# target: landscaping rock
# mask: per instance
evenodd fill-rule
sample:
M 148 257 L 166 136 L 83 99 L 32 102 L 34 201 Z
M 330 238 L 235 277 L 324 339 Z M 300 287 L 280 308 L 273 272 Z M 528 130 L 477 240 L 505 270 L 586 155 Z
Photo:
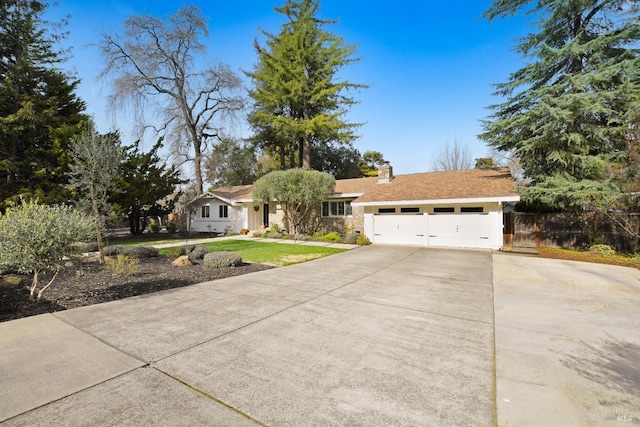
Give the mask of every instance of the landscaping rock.
M 192 265 L 192 263 L 187 255 L 183 255 L 175 259 L 172 263 L 172 265 L 181 267 L 182 266 L 187 266 Z

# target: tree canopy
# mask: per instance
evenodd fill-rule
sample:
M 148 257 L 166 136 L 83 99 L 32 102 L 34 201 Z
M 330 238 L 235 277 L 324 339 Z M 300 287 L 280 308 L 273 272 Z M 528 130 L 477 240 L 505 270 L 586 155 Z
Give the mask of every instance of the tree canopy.
M 70 259 L 75 260 L 81 255 L 81 246 L 77 243 L 89 241 L 96 225 L 91 217 L 83 214 L 69 206 L 40 204 L 32 200 L 28 201 L 22 200 L 20 205 L 7 208 L 5 215 L 0 213 L 0 273 L 6 270 L 22 273 L 33 273 L 32 282 L 30 288 L 30 299 L 34 299 L 39 283 L 39 274 L 48 270 L 54 273 L 47 284 L 41 287 L 37 294 L 37 301 L 41 300 L 42 294 L 54 281 L 58 273 Z
M 192 163 L 195 177 L 195 187 L 198 194 L 202 193 L 204 177 L 203 163 L 213 145 L 226 136 L 225 126 L 244 106 L 244 99 L 241 93 L 242 81 L 225 63 L 219 63 L 204 69 L 199 69 L 196 64 L 211 62 L 204 58 L 205 46 L 200 39 L 208 36 L 207 24 L 197 7 L 182 7 L 165 21 L 152 16 L 131 16 L 125 22 L 123 35 L 103 35 L 101 49 L 106 62 L 101 77 L 115 76 L 110 100 L 113 108 L 120 108 L 130 101 L 137 112 L 140 124 L 164 133 L 171 144 L 175 157 L 183 162 Z M 160 123 L 153 124 L 144 114 L 151 107 L 160 119 Z M 155 99 L 162 99 L 155 103 Z
M 174 166 L 169 166 L 159 158 L 158 151 L 162 146 L 163 141 L 161 137 L 147 154 L 140 150 L 138 141 L 126 148 L 126 158 L 120 167 L 120 172 L 117 185 L 118 191 L 112 194 L 111 201 L 119 212 L 123 213 L 128 220 L 132 234 L 141 234 L 147 226 L 148 216 L 160 216 L 171 212 L 179 195 L 176 187 L 187 182 L 180 178 L 180 171 Z
M 640 38 L 640 24 L 638 2 L 621 0 L 577 0 L 546 2 L 536 2 L 529 0 L 496 0 L 484 15 L 490 20 L 521 13 L 536 17 L 538 31 L 521 39 L 515 49 L 528 61 L 525 66 L 511 74 L 508 81 L 496 85 L 496 95 L 506 100 L 492 107 L 493 113 L 483 124 L 484 130 L 480 137 L 492 147 L 505 152 L 512 151 L 518 159 L 530 184 L 521 191 L 523 200 L 542 207 L 560 209 L 580 209 L 589 204 L 610 203 L 611 195 L 624 189 L 627 177 L 619 173 L 623 169 L 627 175 L 638 168 L 630 162 L 640 98 L 640 64 L 638 45 Z
M 83 114 L 85 103 L 76 96 L 75 91 L 79 82 L 65 75 L 59 65 L 65 60 L 63 52 L 54 50 L 54 45 L 63 39 L 64 34 L 55 31 L 65 23 L 58 25 L 44 21 L 42 17 L 48 5 L 43 1 L 7 0 L 0 2 L 0 111 L 0 212 L 9 204 L 18 202 L 20 197 L 36 198 L 45 203 L 53 203 L 68 200 L 69 194 L 65 187 L 67 178 L 65 174 L 69 160 L 67 151 L 71 136 L 79 132 L 88 117 Z
M 82 210 L 93 217 L 96 228 L 96 236 L 101 262 L 106 262 L 103 248 L 103 231 L 106 222 L 105 218 L 110 214 L 111 208 L 108 202 L 109 194 L 116 190 L 116 184 L 120 165 L 124 159 L 125 153 L 117 133 L 102 135 L 98 134 L 92 124 L 72 141 L 69 153 L 71 159 L 69 175 L 69 182 L 72 188 L 77 189 L 80 196 L 79 205 Z
M 253 87 L 249 93 L 254 102 L 253 108 L 249 116 L 249 122 L 254 132 L 253 139 L 257 146 L 279 159 L 281 169 L 298 167 L 309 169 L 313 167 L 312 153 L 314 146 L 326 148 L 332 144 L 350 145 L 356 138 L 355 131 L 359 124 L 346 122 L 345 115 L 349 108 L 357 102 L 347 93 L 367 86 L 337 80 L 337 71 L 359 59 L 354 58 L 355 46 L 346 44 L 342 38 L 324 30 L 325 26 L 336 22 L 319 18 L 319 0 L 287 0 L 285 4 L 274 9 L 288 19 L 277 35 L 263 32 L 266 42 L 264 47 L 256 39 L 255 48 L 258 58 L 253 71 L 245 73 L 253 80 Z
M 432 165 L 432 171 L 447 171 L 471 169 L 473 164 L 473 160 L 468 147 L 456 140 L 452 143 L 447 143 L 435 154 Z
M 274 171 L 257 180 L 253 186 L 253 193 L 254 203 L 259 204 L 275 202 L 282 207 L 287 229 L 294 233 L 304 230 L 306 223 L 314 209 L 333 192 L 335 185 L 335 179 L 327 173 L 311 170 L 305 170 L 298 168 Z

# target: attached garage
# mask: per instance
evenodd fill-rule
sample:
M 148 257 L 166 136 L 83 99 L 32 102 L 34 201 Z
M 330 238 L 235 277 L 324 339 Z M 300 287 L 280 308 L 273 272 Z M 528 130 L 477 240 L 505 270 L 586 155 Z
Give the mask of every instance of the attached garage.
M 426 218 L 423 214 L 415 215 L 389 215 L 382 214 L 373 216 L 373 243 L 392 244 L 423 245 L 427 245 L 427 227 Z
M 429 214 L 428 229 L 428 246 L 478 248 L 490 248 L 490 218 L 488 213 L 472 213 L 446 214 Z
M 361 195 L 351 202 L 354 215 L 362 215 L 364 234 L 375 244 L 419 245 L 424 246 L 495 249 L 500 249 L 504 246 L 503 229 L 503 208 L 520 200 L 508 169 L 477 169 L 402 175 L 394 176 L 389 165 L 382 165 L 379 173 L 377 185 L 369 185 Z
M 490 230 L 491 216 L 487 213 L 442 213 L 440 214 L 400 215 L 388 214 L 375 214 L 370 216 L 371 227 L 373 236 L 372 243 L 380 244 L 415 245 L 441 247 L 479 248 L 492 248 L 492 242 Z

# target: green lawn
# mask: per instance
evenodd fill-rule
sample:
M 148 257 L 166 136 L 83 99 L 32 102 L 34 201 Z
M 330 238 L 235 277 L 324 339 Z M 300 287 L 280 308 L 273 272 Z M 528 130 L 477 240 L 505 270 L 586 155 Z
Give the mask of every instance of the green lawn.
M 116 237 L 111 237 L 105 238 L 105 245 L 122 245 L 126 246 L 149 245 L 168 243 L 175 243 L 178 245 L 186 240 L 183 236 L 175 235 L 171 236 L 164 233 L 146 233 L 139 235 L 131 235 Z
M 208 247 L 211 252 L 216 251 L 234 251 L 239 253 L 245 262 L 260 263 L 282 266 L 299 263 L 339 253 L 344 251 L 344 249 L 331 248 L 319 246 L 310 246 L 298 244 L 290 244 L 263 242 L 247 240 L 222 240 L 218 242 L 203 243 L 203 245 Z M 165 248 L 160 250 L 160 255 L 165 255 L 173 253 L 171 248 Z

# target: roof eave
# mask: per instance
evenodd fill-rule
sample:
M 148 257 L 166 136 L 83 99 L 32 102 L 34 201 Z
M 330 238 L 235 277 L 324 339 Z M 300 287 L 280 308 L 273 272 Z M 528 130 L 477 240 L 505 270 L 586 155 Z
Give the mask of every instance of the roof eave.
M 480 197 L 472 198 L 462 198 L 440 199 L 411 200 L 389 201 L 372 201 L 358 202 L 357 200 L 352 202 L 352 206 L 360 206 L 365 207 L 369 206 L 414 205 L 452 204 L 471 203 L 481 203 L 504 202 L 516 202 L 520 201 L 520 195 L 512 195 L 510 196 Z

